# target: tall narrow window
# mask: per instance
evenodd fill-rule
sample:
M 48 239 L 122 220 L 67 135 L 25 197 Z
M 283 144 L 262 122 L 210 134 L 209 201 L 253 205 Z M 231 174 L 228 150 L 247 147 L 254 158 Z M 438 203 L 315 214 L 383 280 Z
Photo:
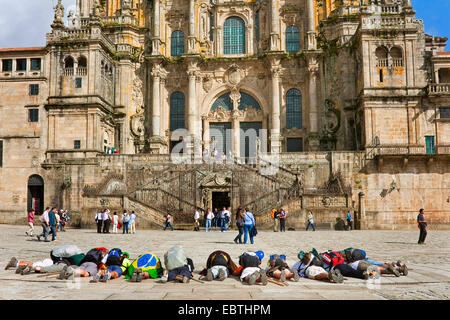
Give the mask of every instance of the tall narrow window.
M 75 87 L 78 88 L 82 88 L 82 79 L 81 77 L 77 77 L 76 79 L 75 77 Z
M 300 49 L 300 44 L 299 31 L 297 27 L 295 26 L 290 26 L 286 28 L 286 51 L 290 53 L 295 53 L 299 51 Z
M 286 128 L 289 129 L 293 128 L 302 129 L 302 96 L 300 91 L 296 89 L 290 89 L 286 95 Z
M 12 59 L 6 59 L 2 60 L 2 72 L 10 72 L 12 71 L 12 67 L 13 61 Z
M 223 31 L 224 33 L 224 54 L 245 54 L 246 50 L 245 49 L 245 22 L 241 18 L 237 17 L 229 17 L 225 22 Z
M 3 165 L 3 142 L 4 141 L 0 140 L 0 167 L 4 166 Z
M 435 137 L 433 136 L 427 136 L 425 137 L 426 147 L 426 154 L 435 154 Z
M 173 131 L 185 128 L 185 97 L 183 93 L 181 92 L 175 92 L 171 95 L 170 102 L 170 130 Z
M 16 71 L 26 71 L 27 69 L 27 60 L 25 59 L 17 59 L 16 62 Z
M 37 84 L 30 84 L 29 87 L 29 95 L 33 96 L 38 95 L 39 95 L 39 85 Z
M 184 34 L 182 31 L 178 30 L 172 33 L 171 42 L 171 55 L 174 56 L 180 56 L 180 55 L 184 54 Z
M 41 58 L 35 58 L 31 59 L 31 65 L 30 69 L 33 71 L 40 71 L 41 69 Z
M 81 149 L 81 141 L 79 140 L 74 140 L 74 149 Z
M 209 38 L 210 41 L 214 41 L 214 28 L 215 30 L 214 23 L 214 16 L 213 12 L 209 12 L 210 23 Z
M 255 14 L 255 38 L 258 42 L 260 39 L 260 12 L 258 9 Z
M 28 111 L 29 115 L 28 120 L 30 122 L 38 122 L 39 120 L 39 109 L 29 109 Z

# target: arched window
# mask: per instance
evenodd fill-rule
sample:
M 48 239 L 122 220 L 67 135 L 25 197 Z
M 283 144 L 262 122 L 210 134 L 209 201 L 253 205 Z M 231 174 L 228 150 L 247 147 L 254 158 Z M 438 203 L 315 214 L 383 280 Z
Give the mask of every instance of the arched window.
M 295 53 L 299 51 L 300 49 L 300 42 L 299 31 L 297 27 L 295 26 L 290 26 L 286 28 L 286 51 L 290 53 Z
M 238 106 L 238 110 L 245 110 L 250 107 L 251 107 L 257 110 L 261 110 L 261 108 L 259 104 L 253 96 L 241 91 L 240 93 L 240 97 Z M 211 111 L 213 111 L 220 107 L 227 111 L 232 111 L 233 109 L 233 105 L 232 101 L 230 97 L 230 92 L 227 92 L 216 99 L 211 108 Z
M 69 56 L 65 58 L 64 62 L 64 66 L 66 69 L 71 68 L 75 67 L 74 66 L 74 59 L 70 56 Z
M 224 36 L 223 34 L 224 42 L 224 54 L 245 54 L 246 50 L 245 49 L 245 22 L 241 18 L 237 17 L 230 17 L 225 21 L 224 28 Z
M 390 51 L 390 55 L 392 59 L 392 63 L 393 67 L 402 67 L 403 65 L 403 56 L 402 49 L 398 47 L 393 47 Z
M 175 92 L 171 95 L 170 100 L 170 130 L 173 131 L 185 128 L 185 97 L 183 93 L 181 92 Z
M 296 128 L 301 129 L 302 127 L 302 96 L 300 91 L 296 89 L 290 89 L 286 94 L 286 129 Z
M 377 67 L 387 67 L 388 65 L 388 49 L 383 46 L 381 46 L 376 49 L 375 53 L 377 61 Z
M 184 34 L 182 31 L 178 30 L 173 32 L 172 31 L 171 42 L 171 55 L 174 56 L 179 56 L 183 54 L 184 54 Z
M 87 60 L 84 56 L 80 56 L 78 60 L 77 75 L 79 76 L 83 76 L 87 75 Z

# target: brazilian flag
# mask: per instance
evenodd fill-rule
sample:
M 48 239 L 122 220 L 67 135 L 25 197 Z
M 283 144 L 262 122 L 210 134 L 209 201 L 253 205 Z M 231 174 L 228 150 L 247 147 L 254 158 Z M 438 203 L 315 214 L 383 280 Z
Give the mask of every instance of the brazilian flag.
M 155 255 L 149 252 L 141 254 L 136 260 L 135 259 L 127 269 L 126 279 L 130 279 L 133 273 L 136 268 L 140 268 L 141 269 L 149 274 L 151 278 L 155 279 L 159 277 L 159 275 L 163 273 L 163 269 L 161 265 L 160 259 Z

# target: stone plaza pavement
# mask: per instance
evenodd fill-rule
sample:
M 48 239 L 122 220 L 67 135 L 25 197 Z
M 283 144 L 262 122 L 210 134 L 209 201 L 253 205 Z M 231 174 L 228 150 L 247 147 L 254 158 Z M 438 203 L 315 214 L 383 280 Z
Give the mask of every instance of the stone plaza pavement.
M 0 225 L 0 299 L 58 299 L 71 300 L 136 299 L 169 300 L 188 299 L 203 300 L 208 299 L 219 300 L 264 300 L 268 299 L 287 300 L 295 299 L 320 300 L 338 299 L 353 300 L 402 299 L 438 300 L 450 298 L 450 231 L 429 231 L 426 245 L 421 246 L 417 245 L 418 231 L 318 231 L 314 232 L 290 231 L 283 233 L 261 230 L 255 240 L 255 245 L 237 245 L 233 243 L 236 230 L 226 232 L 214 231 L 210 233 L 189 231 L 138 230 L 136 234 L 98 234 L 93 230 L 68 229 L 65 233 L 59 233 L 56 243 L 39 242 L 25 235 L 26 226 L 16 226 Z M 74 243 L 85 252 L 94 247 L 120 248 L 129 252 L 132 259 L 147 251 L 153 252 L 162 258 L 165 252 L 174 245 L 182 245 L 187 255 L 193 259 L 195 266 L 196 280 L 210 252 L 219 249 L 228 252 L 237 263 L 239 254 L 247 250 L 263 250 L 266 255 L 262 263 L 265 267 L 269 255 L 275 253 L 286 253 L 290 266 L 296 261 L 298 250 L 310 250 L 313 246 L 319 251 L 330 249 L 340 250 L 348 247 L 363 248 L 372 259 L 383 261 L 404 260 L 411 269 L 407 277 L 383 276 L 380 283 L 369 284 L 364 280 L 348 278 L 343 284 L 334 284 L 306 279 L 301 279 L 297 283 L 289 282 L 287 288 L 270 283 L 266 286 L 257 285 L 251 286 L 241 284 L 237 278 L 229 278 L 222 282 L 217 281 L 201 283 L 192 281 L 188 284 L 174 283 L 160 283 L 156 280 L 146 280 L 140 283 L 130 282 L 122 278 L 104 283 L 90 283 L 88 277 L 75 282 L 58 280 L 55 276 L 47 278 L 33 274 L 24 276 L 18 275 L 12 270 L 5 271 L 4 267 L 12 256 L 33 261 L 38 261 L 49 257 L 49 252 L 53 247 Z M 41 231 L 41 227 L 37 227 L 36 231 Z

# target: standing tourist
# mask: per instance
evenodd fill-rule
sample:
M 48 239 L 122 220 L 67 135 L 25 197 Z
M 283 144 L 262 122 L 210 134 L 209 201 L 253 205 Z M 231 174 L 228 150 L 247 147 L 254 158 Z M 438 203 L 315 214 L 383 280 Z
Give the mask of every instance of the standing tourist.
M 308 214 L 308 223 L 306 229 L 307 232 L 310 226 L 312 226 L 313 230 L 314 231 L 315 231 L 315 227 L 313 217 L 313 215 L 311 211 L 309 211 Z
M 223 207 L 222 211 L 220 213 L 220 222 L 221 232 L 227 231 L 227 224 L 226 219 L 227 215 L 227 211 L 225 207 Z
M 352 224 L 352 218 L 349 210 L 347 213 L 347 216 L 346 217 L 349 230 L 352 230 L 353 229 Z
M 41 223 L 43 228 L 43 232 L 39 235 L 36 236 L 39 242 L 41 237 L 45 237 L 45 242 L 49 242 L 48 238 L 49 230 L 49 212 L 50 208 L 48 207 L 47 207 L 41 217 Z
M 135 234 L 136 232 L 136 224 L 135 226 L 136 221 L 134 220 L 136 220 L 136 216 L 134 211 L 133 210 L 130 216 L 129 227 L 130 225 L 130 233 Z
M 114 212 L 112 219 L 113 225 L 113 233 L 117 234 L 118 233 L 118 229 L 119 217 L 117 214 L 117 212 Z
M 230 224 L 231 220 L 231 207 L 228 207 L 226 211 L 226 218 L 225 216 L 226 222 L 226 229 L 230 228 L 231 222 Z
M 64 210 L 61 209 L 60 212 L 60 218 L 61 216 L 60 225 L 60 230 L 58 231 L 65 231 L 64 227 L 65 227 L 67 216 Z
M 61 225 L 61 218 L 59 214 L 57 209 L 55 209 L 56 225 L 56 229 L 55 227 L 56 234 L 59 230 Z
M 100 212 L 96 214 L 95 219 L 97 226 L 97 233 L 102 233 L 102 228 L 103 220 L 102 215 L 104 211 L 103 211 L 101 212 Z
M 212 226 L 216 228 L 217 228 L 218 224 L 219 217 L 219 213 L 216 207 L 213 212 L 214 216 L 212 223 Z
M 274 232 L 278 232 L 279 224 L 278 213 L 277 209 L 273 208 L 271 212 L 271 217 L 273 220 L 273 228 Z
M 247 207 L 244 211 L 244 244 L 248 243 L 247 242 L 248 237 L 250 234 L 250 241 L 252 245 L 254 242 L 252 233 L 252 229 L 255 227 L 256 223 L 253 215 L 249 210 Z
M 285 232 L 286 230 L 285 231 L 286 217 L 286 211 L 283 209 L 282 208 L 279 215 L 280 223 L 280 232 Z
M 31 236 L 33 236 L 34 226 L 35 209 L 34 211 L 33 207 L 28 214 L 27 218 L 28 224 L 30 228 L 27 232 L 26 230 L 26 235 Z
M 50 232 L 52 235 L 52 240 L 50 241 L 55 241 L 56 239 L 56 226 L 57 222 L 56 215 L 56 208 L 52 208 L 49 212 L 48 214 L 48 218 L 50 230 Z
M 239 234 L 235 237 L 234 241 L 237 245 L 237 243 L 242 244 L 242 235 L 244 232 L 244 218 L 245 218 L 243 214 L 242 209 L 243 208 L 239 207 L 236 212 L 235 221 L 236 219 L 236 225 L 238 229 Z
M 128 230 L 130 218 L 129 213 L 128 215 L 127 210 L 124 210 L 122 218 L 123 230 L 123 234 L 127 233 L 128 235 Z
M 196 209 L 194 215 L 194 231 L 198 231 L 200 230 L 199 225 L 199 221 L 200 215 L 198 211 L 198 209 Z
M 207 212 L 205 219 L 205 228 L 206 232 L 211 232 L 211 229 L 212 221 L 214 218 L 214 216 L 213 211 L 212 213 L 210 209 L 208 209 Z
M 109 212 L 111 212 L 107 209 L 102 213 L 103 227 L 103 233 L 109 233 L 109 226 L 110 222 L 109 217 Z
M 167 228 L 168 227 L 170 227 L 173 232 L 174 230 L 172 225 L 173 219 L 172 215 L 169 214 L 171 213 L 167 213 L 165 217 L 166 221 L 164 222 L 166 223 L 164 228 L 164 232 Z
M 427 228 L 427 223 L 424 216 L 424 208 L 420 209 L 419 213 L 417 217 L 418 226 L 420 230 L 418 244 L 421 245 L 425 244 L 425 240 L 427 235 L 426 226 Z

